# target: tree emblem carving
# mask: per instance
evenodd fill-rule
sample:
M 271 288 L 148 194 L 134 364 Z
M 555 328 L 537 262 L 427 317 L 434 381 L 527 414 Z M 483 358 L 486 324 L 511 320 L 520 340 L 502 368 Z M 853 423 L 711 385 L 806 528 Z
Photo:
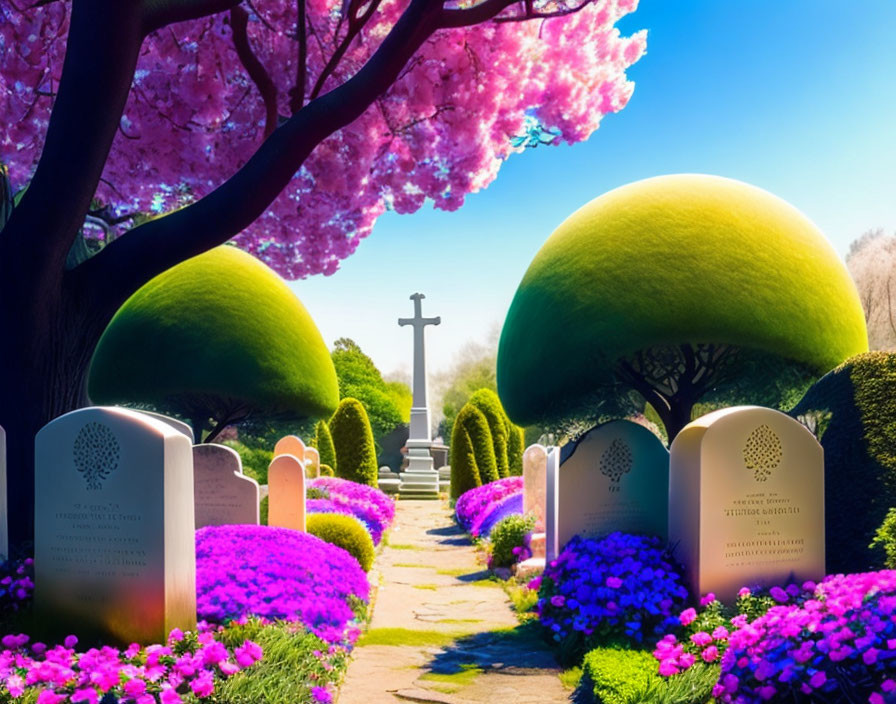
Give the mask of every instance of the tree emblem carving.
M 615 438 L 601 456 L 599 466 L 601 473 L 606 476 L 612 481 L 618 483 L 622 476 L 630 471 L 633 463 L 631 450 L 625 441 L 618 438 Z
M 81 429 L 74 442 L 73 449 L 73 455 L 75 467 L 83 476 L 89 490 L 99 490 L 103 481 L 118 467 L 120 452 L 120 446 L 111 429 L 104 425 L 96 422 L 89 422 Z
M 779 437 L 768 425 L 763 424 L 751 433 L 743 450 L 744 463 L 747 469 L 753 472 L 755 480 L 762 482 L 767 480 L 773 471 L 780 463 L 782 456 L 782 447 Z

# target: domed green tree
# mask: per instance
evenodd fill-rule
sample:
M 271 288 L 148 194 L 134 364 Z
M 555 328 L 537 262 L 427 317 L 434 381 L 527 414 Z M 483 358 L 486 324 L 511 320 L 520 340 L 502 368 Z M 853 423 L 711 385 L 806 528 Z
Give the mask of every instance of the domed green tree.
M 213 427 L 205 441 L 211 441 L 223 427 L 249 417 L 290 420 L 328 416 L 338 403 L 338 384 L 329 352 L 312 318 L 282 279 L 271 269 L 247 253 L 230 246 L 222 246 L 183 262 L 148 282 L 125 302 L 104 332 L 91 363 L 88 390 L 94 404 L 142 404 L 190 419 L 198 442 L 205 428 Z
M 336 453 L 329 427 L 326 421 L 320 420 L 315 427 L 315 446 L 319 453 L 321 465 L 327 465 L 332 470 L 337 466 Z
M 534 258 L 512 301 L 500 338 L 497 371 L 499 396 L 510 417 L 519 424 L 553 422 L 578 415 L 627 414 L 636 408 L 634 391 L 653 405 L 671 440 L 690 419 L 693 406 L 699 401 L 729 403 L 741 401 L 779 406 L 794 402 L 809 383 L 847 358 L 868 349 L 862 307 L 845 266 L 819 230 L 794 207 L 762 190 L 734 180 L 704 175 L 660 176 L 618 188 L 590 202 L 561 224 Z
M 504 412 L 497 394 L 489 389 L 482 388 L 471 394 L 468 404 L 475 406 L 483 415 L 487 421 L 492 440 L 498 476 L 505 477 L 509 476 L 508 455 L 508 442 L 509 420 Z
M 336 456 L 336 466 L 333 468 L 336 476 L 370 486 L 377 487 L 378 471 L 375 446 L 370 423 L 365 409 L 358 399 L 346 398 L 340 402 L 329 424 Z
M 889 509 L 896 508 L 896 365 L 896 353 L 874 352 L 851 358 L 815 383 L 791 413 L 816 433 L 824 449 L 825 465 L 825 513 L 826 561 L 828 573 L 859 572 L 882 568 L 884 561 L 884 552 L 875 553 L 868 549 L 877 530 L 885 520 Z

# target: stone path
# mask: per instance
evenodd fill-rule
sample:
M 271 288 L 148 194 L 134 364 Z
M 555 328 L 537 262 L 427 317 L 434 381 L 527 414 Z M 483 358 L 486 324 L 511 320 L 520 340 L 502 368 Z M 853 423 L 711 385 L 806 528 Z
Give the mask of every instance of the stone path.
M 340 691 L 338 704 L 386 704 L 401 701 L 447 704 L 473 704 L 479 702 L 505 702 L 509 704 L 536 704 L 569 703 L 569 694 L 558 680 L 559 669 L 551 653 L 530 627 L 521 629 L 503 590 L 489 578 L 468 539 L 454 524 L 446 503 L 435 501 L 399 501 L 388 544 L 377 557 L 376 568 L 381 579 L 369 632 L 360 640 Z

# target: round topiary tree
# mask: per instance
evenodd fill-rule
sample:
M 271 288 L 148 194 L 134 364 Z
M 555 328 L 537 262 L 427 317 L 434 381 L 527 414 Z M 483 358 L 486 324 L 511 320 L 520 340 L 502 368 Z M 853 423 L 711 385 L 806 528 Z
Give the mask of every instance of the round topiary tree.
M 474 392 L 470 397 L 467 403 L 476 407 L 484 416 L 487 422 L 491 436 L 499 479 L 509 475 L 508 454 L 508 433 L 510 423 L 495 392 L 485 387 Z
M 497 368 L 498 391 L 504 408 L 516 423 L 556 422 L 573 416 L 628 415 L 648 400 L 664 424 L 670 441 L 691 418 L 692 406 L 700 400 L 720 403 L 747 402 L 780 407 L 796 401 L 811 381 L 849 357 L 868 349 L 862 307 L 845 266 L 819 230 L 795 208 L 765 191 L 734 180 L 704 175 L 676 175 L 652 178 L 615 189 L 584 206 L 561 224 L 534 258 L 513 299 L 500 338 Z
M 312 318 L 282 279 L 271 269 L 247 253 L 230 246 L 221 246 L 180 264 L 151 280 L 125 302 L 104 332 L 91 362 L 88 391 L 93 403 L 145 405 L 192 420 L 197 442 L 201 441 L 203 430 L 212 427 L 207 442 L 226 426 L 250 416 L 296 420 L 330 415 L 338 401 L 338 385 L 330 354 Z
M 471 489 L 481 486 L 482 482 L 477 465 L 473 443 L 467 430 L 463 425 L 456 422 L 453 426 L 450 450 L 451 454 L 450 471 L 450 493 L 452 498 L 456 499 Z
M 306 520 L 306 531 L 325 541 L 345 550 L 357 560 L 364 572 L 369 572 L 373 563 L 375 552 L 373 541 L 370 534 L 361 522 L 353 516 L 331 513 L 309 514 Z
M 340 402 L 329 424 L 336 456 L 336 466 L 333 468 L 336 476 L 373 487 L 377 487 L 378 471 L 374 441 L 367 413 L 358 399 L 346 398 Z
M 322 466 L 326 465 L 332 470 L 337 466 L 335 449 L 329 427 L 326 421 L 322 420 L 317 423 L 315 430 L 315 446 L 320 455 L 320 462 Z
M 824 448 L 825 466 L 825 492 L 826 560 L 828 573 L 860 572 L 881 568 L 886 560 L 883 550 L 873 551 L 868 548 L 891 508 L 896 508 L 896 376 L 896 353 L 874 352 L 851 358 L 816 382 L 790 413 L 813 430 Z

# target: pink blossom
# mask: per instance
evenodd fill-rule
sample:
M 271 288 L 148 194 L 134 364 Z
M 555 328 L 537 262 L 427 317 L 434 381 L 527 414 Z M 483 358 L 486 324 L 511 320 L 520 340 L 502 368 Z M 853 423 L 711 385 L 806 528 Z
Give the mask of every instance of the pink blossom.
M 693 608 L 688 608 L 681 613 L 679 618 L 680 622 L 683 626 L 687 626 L 695 620 L 697 616 L 696 610 Z

